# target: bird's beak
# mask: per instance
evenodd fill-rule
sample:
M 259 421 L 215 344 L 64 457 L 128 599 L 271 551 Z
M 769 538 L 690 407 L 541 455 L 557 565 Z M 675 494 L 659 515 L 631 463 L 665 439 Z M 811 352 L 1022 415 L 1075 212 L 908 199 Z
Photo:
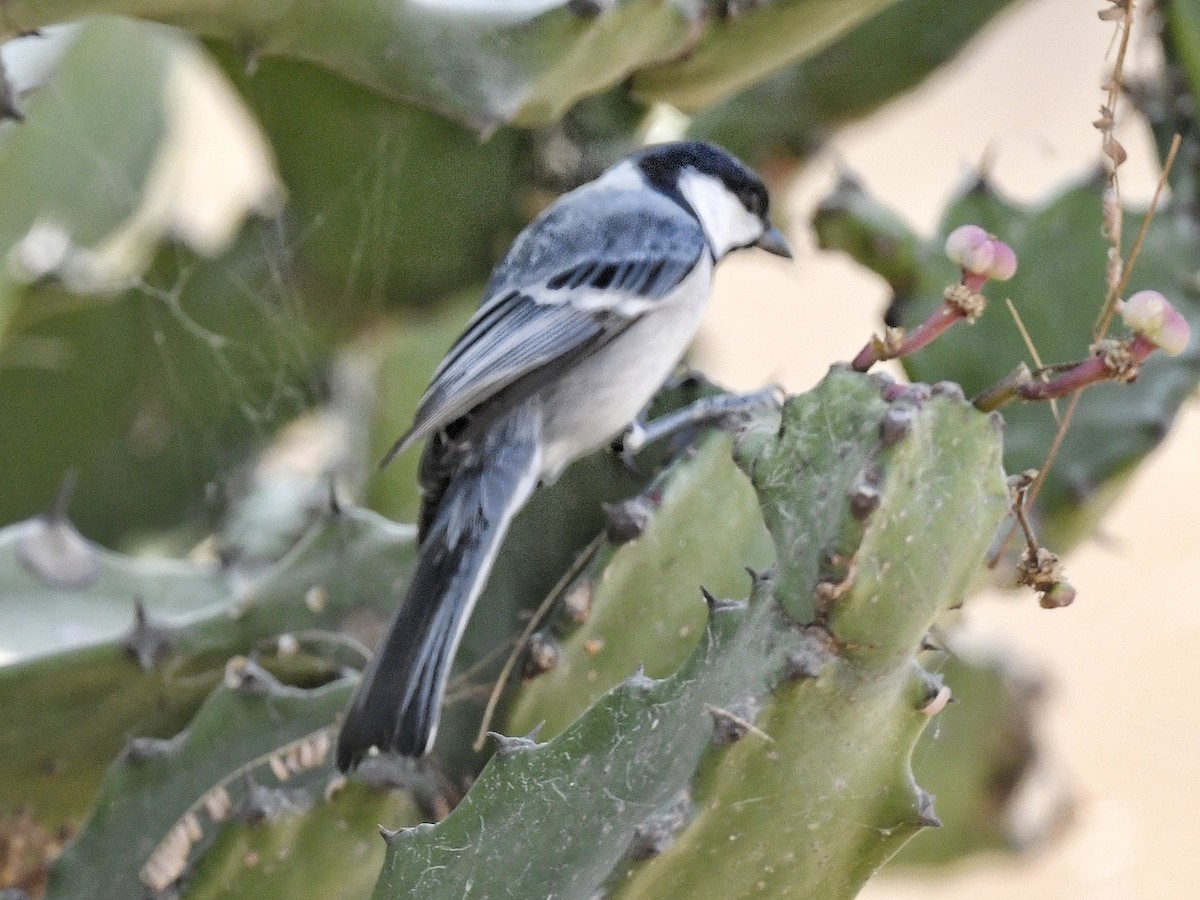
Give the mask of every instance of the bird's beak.
M 777 227 L 771 227 L 752 245 L 772 254 L 789 259 L 794 258 L 786 239 Z

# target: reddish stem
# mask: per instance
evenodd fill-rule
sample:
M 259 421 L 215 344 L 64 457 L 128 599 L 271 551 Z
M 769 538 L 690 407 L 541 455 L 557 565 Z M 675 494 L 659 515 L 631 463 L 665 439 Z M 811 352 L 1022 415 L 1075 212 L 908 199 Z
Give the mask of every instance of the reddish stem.
M 1017 393 L 1024 400 L 1045 400 L 1063 397 L 1096 383 L 1116 378 L 1123 381 L 1107 366 L 1104 354 L 1096 354 L 1075 366 L 1046 381 L 1028 381 L 1018 387 Z M 1138 333 L 1126 346 L 1130 359 L 1134 365 L 1139 365 L 1157 349 L 1157 344 Z
M 962 276 L 961 283 L 973 293 L 980 293 L 983 287 L 989 279 L 987 275 L 974 273 L 962 269 Z
M 879 358 L 876 352 L 876 342 L 873 338 L 859 352 L 851 362 L 852 369 L 859 372 L 866 372 Z
M 1158 345 L 1140 333 L 1135 333 L 1134 337 L 1129 346 L 1129 352 L 1136 362 L 1140 364 L 1152 353 L 1158 349 Z
M 966 318 L 962 310 L 955 306 L 943 304 L 938 310 L 916 328 L 906 334 L 900 350 L 896 355 L 903 356 L 916 352 L 930 343 L 957 322 Z
M 873 338 L 856 356 L 850 365 L 857 371 L 866 371 L 876 362 L 886 359 L 900 358 L 911 354 L 925 347 L 955 323 L 966 318 L 961 309 L 950 304 L 944 304 L 913 330 L 905 334 L 903 342 L 896 350 L 881 356 L 878 351 L 879 343 Z
M 1017 394 L 1021 399 L 1030 401 L 1045 400 L 1062 397 L 1088 386 L 1108 379 L 1108 372 L 1100 356 L 1092 356 L 1058 376 L 1046 381 L 1027 381 L 1018 387 Z

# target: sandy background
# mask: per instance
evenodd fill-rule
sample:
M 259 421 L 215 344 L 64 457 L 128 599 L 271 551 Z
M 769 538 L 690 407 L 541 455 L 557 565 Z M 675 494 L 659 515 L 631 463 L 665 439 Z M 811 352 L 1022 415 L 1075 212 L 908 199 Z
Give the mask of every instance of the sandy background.
M 1079 804 L 1074 824 L 1065 835 L 1044 850 L 1018 858 L 978 858 L 936 882 L 899 879 L 874 882 L 862 895 L 877 900 L 960 898 L 1187 898 L 1200 896 L 1195 874 L 1200 825 L 1196 805 L 1200 792 L 1200 610 L 1195 586 L 1200 583 L 1200 411 L 1194 403 L 1106 521 L 1103 538 L 1079 549 L 1066 560 L 1080 599 L 1066 611 L 1041 611 L 1031 595 L 983 596 L 969 607 L 969 624 L 976 636 L 1010 645 L 1050 683 L 1042 728 L 1052 767 L 1070 784 Z M 722 270 L 699 356 L 702 367 L 733 386 L 752 387 L 774 379 L 797 391 L 813 384 L 832 361 L 852 356 L 869 334 L 887 297 L 881 282 L 838 257 L 817 253 L 806 225 L 810 211 L 834 182 L 836 162 L 846 163 L 880 197 L 928 234 L 950 194 L 990 149 L 995 180 L 1011 197 L 1032 202 L 1096 164 L 1100 139 L 1091 124 L 1103 99 L 1100 87 L 1113 47 L 1113 28 L 1097 19 L 1100 1 L 1030 0 L 994 24 L 955 65 L 869 123 L 842 132 L 822 159 L 808 169 L 787 200 L 788 231 L 799 252 L 795 270 L 769 259 L 731 260 Z M 1127 113 L 1117 135 L 1131 155 L 1121 175 L 1126 200 L 1148 199 L 1154 183 L 1154 155 L 1143 127 Z M 1155 65 L 1155 49 L 1134 33 L 1131 69 Z

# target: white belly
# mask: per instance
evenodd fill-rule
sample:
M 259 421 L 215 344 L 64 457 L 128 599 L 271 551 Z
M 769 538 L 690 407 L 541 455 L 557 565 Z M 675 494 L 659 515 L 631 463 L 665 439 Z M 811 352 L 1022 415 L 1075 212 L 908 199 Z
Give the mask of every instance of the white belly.
M 542 481 L 551 483 L 569 463 L 609 443 L 628 427 L 666 380 L 694 338 L 709 299 L 713 266 L 706 253 L 700 265 L 682 282 L 673 294 L 604 348 L 543 390 L 543 428 Z

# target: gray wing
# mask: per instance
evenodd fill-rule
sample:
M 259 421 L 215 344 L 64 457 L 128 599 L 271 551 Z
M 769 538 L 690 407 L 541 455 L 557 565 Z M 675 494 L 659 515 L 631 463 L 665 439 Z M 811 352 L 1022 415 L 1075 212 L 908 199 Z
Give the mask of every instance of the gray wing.
M 690 273 L 708 246 L 698 225 L 668 199 L 647 201 L 646 192 L 608 191 L 582 202 L 555 205 L 527 228 L 494 273 L 482 304 L 440 365 L 418 407 L 412 426 L 387 455 L 385 463 L 412 443 L 484 404 L 495 415 L 522 401 L 543 384 L 609 342 L 669 294 Z M 603 221 L 578 222 L 578 210 L 601 214 Z M 586 188 L 572 195 L 579 202 Z

